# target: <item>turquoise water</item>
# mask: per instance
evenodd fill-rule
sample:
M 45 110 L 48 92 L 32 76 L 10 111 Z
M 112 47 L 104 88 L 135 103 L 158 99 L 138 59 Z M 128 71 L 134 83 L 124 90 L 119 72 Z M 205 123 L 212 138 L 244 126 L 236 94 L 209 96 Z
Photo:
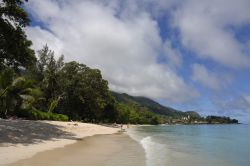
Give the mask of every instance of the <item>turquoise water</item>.
M 241 124 L 239 125 L 182 125 L 160 126 L 144 126 L 133 128 L 128 131 L 129 135 L 143 146 L 146 153 L 147 162 L 147 166 L 218 166 L 250 166 L 250 125 L 245 125 Z

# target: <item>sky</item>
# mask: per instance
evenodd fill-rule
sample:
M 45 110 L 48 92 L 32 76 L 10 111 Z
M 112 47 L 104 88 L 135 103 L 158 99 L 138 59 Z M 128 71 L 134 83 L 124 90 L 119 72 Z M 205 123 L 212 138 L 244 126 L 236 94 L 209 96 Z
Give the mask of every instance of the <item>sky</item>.
M 46 44 L 53 50 L 57 56 L 64 55 L 66 61 L 76 61 L 101 70 L 104 78 L 109 81 L 109 88 L 114 91 L 137 96 L 145 96 L 153 99 L 161 103 L 184 111 L 193 110 L 203 115 L 217 115 L 228 116 L 239 119 L 242 123 L 250 123 L 250 4 L 250 0 L 211 0 L 207 1 L 195 0 L 41 0 L 33 0 L 24 5 L 31 18 L 31 26 L 24 28 L 28 37 L 32 41 L 34 50 L 39 50 Z

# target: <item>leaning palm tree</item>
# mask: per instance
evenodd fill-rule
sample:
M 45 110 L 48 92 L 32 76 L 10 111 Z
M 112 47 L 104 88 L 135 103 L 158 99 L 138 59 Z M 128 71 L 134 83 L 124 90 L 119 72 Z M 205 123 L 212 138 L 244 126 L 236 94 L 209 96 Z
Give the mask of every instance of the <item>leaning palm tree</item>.
M 36 103 L 44 99 L 42 97 L 43 95 L 40 89 L 34 86 L 32 81 L 24 77 L 16 77 L 16 78 L 12 80 L 12 82 L 7 85 L 2 83 L 1 80 L 3 80 L 3 76 L 0 77 L 0 82 L 1 86 L 0 93 L 0 107 L 1 111 L 0 112 L 2 117 L 6 118 L 9 115 L 15 114 L 16 112 L 21 110 L 22 109 L 32 109 Z
M 38 88 L 34 88 L 35 87 L 31 88 L 27 88 L 23 89 L 20 93 L 20 98 L 21 96 L 22 102 L 21 109 L 35 109 L 35 108 L 38 104 L 39 103 L 45 100 L 45 98 L 43 98 L 43 92 Z

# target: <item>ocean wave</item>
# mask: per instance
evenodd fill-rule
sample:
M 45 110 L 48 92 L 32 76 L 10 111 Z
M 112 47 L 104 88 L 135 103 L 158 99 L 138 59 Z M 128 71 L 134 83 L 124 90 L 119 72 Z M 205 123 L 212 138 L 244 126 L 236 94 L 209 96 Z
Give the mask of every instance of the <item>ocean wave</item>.
M 166 145 L 158 143 L 153 141 L 153 137 L 151 136 L 146 136 L 148 137 L 144 137 L 140 142 L 144 149 L 146 154 L 146 162 L 147 166 L 154 166 L 167 165 L 168 152 L 167 149 Z

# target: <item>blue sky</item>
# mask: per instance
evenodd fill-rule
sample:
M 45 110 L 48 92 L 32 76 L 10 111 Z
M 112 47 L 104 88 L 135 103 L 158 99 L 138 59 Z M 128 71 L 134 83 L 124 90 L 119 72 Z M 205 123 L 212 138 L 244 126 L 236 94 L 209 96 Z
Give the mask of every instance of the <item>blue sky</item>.
M 109 82 L 110 89 L 119 92 L 124 92 L 132 95 L 149 97 L 158 101 L 163 104 L 182 110 L 194 110 L 203 115 L 220 115 L 231 116 L 239 119 L 243 122 L 250 122 L 250 54 L 250 21 L 249 0 L 213 0 L 209 1 L 191 0 L 143 0 L 139 1 L 129 0 L 73 0 L 69 1 L 63 0 L 44 0 L 42 1 L 30 1 L 25 6 L 31 17 L 32 25 L 26 28 L 27 35 L 33 42 L 33 48 L 37 50 L 47 43 L 57 55 L 64 54 L 66 61 L 75 60 L 101 70 L 103 75 Z

